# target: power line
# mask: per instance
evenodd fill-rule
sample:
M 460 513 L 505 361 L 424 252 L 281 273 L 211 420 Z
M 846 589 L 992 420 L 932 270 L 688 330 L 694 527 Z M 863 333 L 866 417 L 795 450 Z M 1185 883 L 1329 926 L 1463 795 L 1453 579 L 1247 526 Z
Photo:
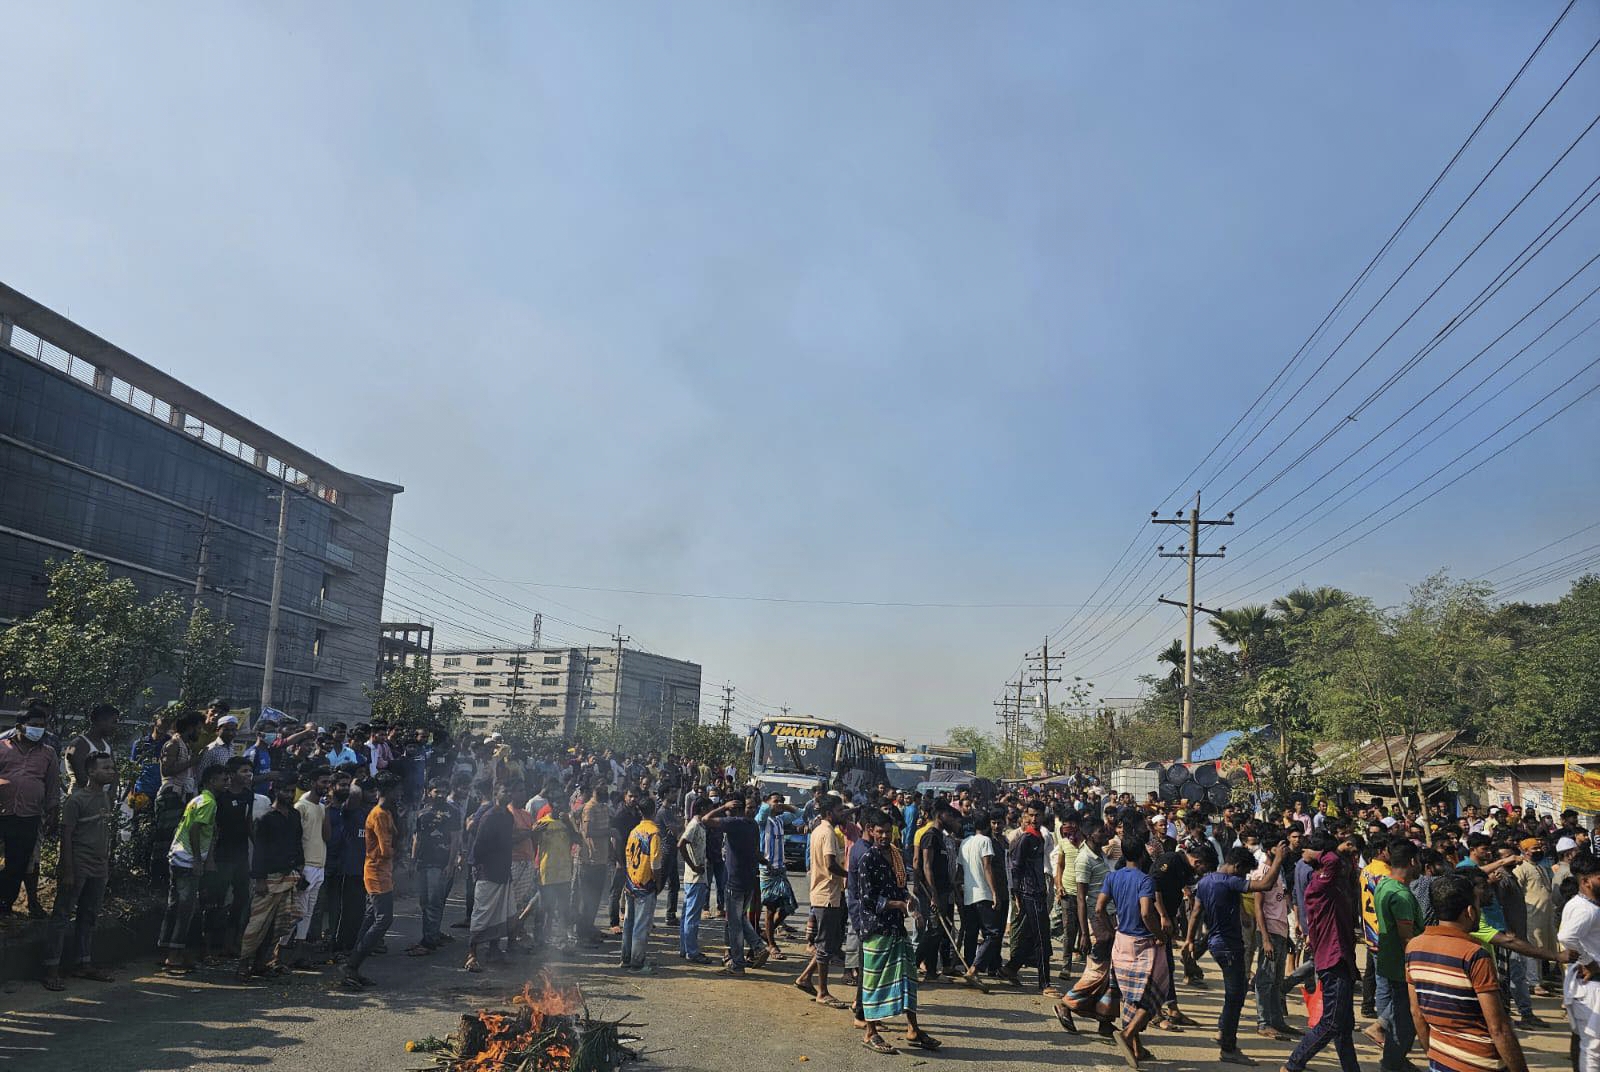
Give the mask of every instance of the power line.
M 1600 38 L 1593 44 L 1534 115 L 1424 245 L 1354 326 L 1258 431 L 1226 461 L 1211 479 L 1215 478 L 1254 444 L 1260 436 L 1326 368 L 1343 347 L 1427 252 L 1522 140 L 1600 45 Z M 1288 442 L 1294 436 L 1292 432 L 1283 437 L 1223 493 L 1219 497 L 1225 501 L 1239 483 L 1246 479 Z M 1306 421 L 1327 404 L 1349 381 L 1349 376 L 1307 415 Z M 1376 350 L 1359 364 L 1352 376 L 1366 366 L 1376 354 Z M 1210 481 L 1200 489 L 1206 491 Z M 1433 297 L 1431 293 L 1422 305 Z
M 1574 7 L 1577 0 L 1570 0 L 1451 157 L 1378 250 L 1305 340 L 1264 389 L 1222 437 L 1156 506 L 1159 511 L 1177 493 L 1190 485 L 1192 479 L 1227 441 L 1263 400 L 1292 370 L 1361 286 L 1447 176 L 1515 87 Z M 1207 485 L 1230 463 L 1225 463 L 1206 481 Z

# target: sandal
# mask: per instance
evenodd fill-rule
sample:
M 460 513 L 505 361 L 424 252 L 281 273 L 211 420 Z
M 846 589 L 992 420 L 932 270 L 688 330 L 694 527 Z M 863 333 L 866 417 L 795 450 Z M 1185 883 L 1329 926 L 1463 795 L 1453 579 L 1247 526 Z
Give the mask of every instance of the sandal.
M 887 1055 L 896 1055 L 899 1051 L 877 1034 L 863 1039 L 862 1044 L 865 1048 L 877 1053 Z
M 194 966 L 185 964 L 168 964 L 164 963 L 160 969 L 165 974 L 177 976 L 186 976 L 192 974 L 195 970 Z
M 792 985 L 797 989 L 815 998 L 817 992 L 813 983 L 796 980 Z
M 408 948 L 406 951 L 407 956 L 416 957 L 420 957 L 430 955 L 436 948 L 422 943 L 418 943 Z
M 1079 1033 L 1070 1009 L 1064 1003 L 1057 1003 L 1053 1010 L 1056 1018 L 1064 1030 L 1071 1034 L 1075 1035 Z
M 850 1008 L 849 1004 L 830 995 L 826 997 L 817 999 L 817 1003 L 829 1008 L 834 1009 L 842 1010 Z
M 47 976 L 41 980 L 43 986 L 46 990 L 54 992 L 64 991 L 67 988 L 65 982 L 58 976 Z
M 476 974 L 484 971 L 480 961 L 474 956 L 468 958 L 463 967 L 467 972 Z
M 908 1036 L 904 1041 L 906 1045 L 932 1052 L 942 1048 L 942 1043 L 931 1035 L 919 1030 L 915 1036 Z
M 106 983 L 113 982 L 115 978 L 111 972 L 99 968 L 89 967 L 77 970 L 73 973 L 75 977 L 93 981 Z

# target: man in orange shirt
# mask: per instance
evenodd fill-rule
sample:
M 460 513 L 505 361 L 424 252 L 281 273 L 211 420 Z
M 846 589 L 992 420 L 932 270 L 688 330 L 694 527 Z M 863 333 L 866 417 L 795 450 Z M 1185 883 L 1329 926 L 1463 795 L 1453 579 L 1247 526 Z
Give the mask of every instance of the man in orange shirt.
M 377 777 L 378 805 L 371 810 L 365 824 L 365 860 L 363 874 L 364 886 L 368 896 L 366 913 L 356 945 L 345 966 L 342 983 L 350 989 L 364 989 L 376 985 L 375 981 L 361 974 L 360 967 L 385 936 L 393 920 L 394 894 L 393 869 L 397 848 L 397 831 L 394 814 L 401 779 L 385 771 Z

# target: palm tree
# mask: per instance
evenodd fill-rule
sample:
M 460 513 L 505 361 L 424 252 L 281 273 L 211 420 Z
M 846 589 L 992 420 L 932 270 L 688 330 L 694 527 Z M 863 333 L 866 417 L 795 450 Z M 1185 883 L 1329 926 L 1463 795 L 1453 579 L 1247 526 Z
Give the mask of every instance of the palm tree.
M 1334 587 L 1322 586 L 1313 590 L 1301 586 L 1274 600 L 1272 606 L 1280 621 L 1287 625 L 1300 624 L 1326 611 L 1345 604 L 1349 599 L 1348 593 Z
M 1241 674 L 1247 679 L 1251 676 L 1252 660 L 1261 642 L 1271 633 L 1276 623 L 1264 605 L 1250 605 L 1220 612 L 1212 618 L 1212 627 L 1221 641 L 1237 648 Z
M 1167 675 L 1167 680 L 1176 687 L 1181 687 L 1182 683 L 1185 663 L 1185 649 L 1181 641 L 1174 639 L 1169 646 L 1158 654 L 1157 661 L 1172 668 Z

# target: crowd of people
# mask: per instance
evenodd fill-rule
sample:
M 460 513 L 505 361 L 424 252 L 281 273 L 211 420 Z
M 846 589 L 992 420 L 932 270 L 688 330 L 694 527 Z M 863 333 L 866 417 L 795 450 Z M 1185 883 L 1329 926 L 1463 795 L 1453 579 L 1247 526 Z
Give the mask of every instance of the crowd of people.
M 1180 1007 L 1178 983 L 1205 988 L 1209 966 L 1221 979 L 1222 1001 L 1213 1036 L 1221 1062 L 1253 1065 L 1238 1044 L 1247 998 L 1254 994 L 1255 1033 L 1290 1048 L 1282 1069 L 1297 1072 L 1330 1043 L 1344 1072 L 1356 1072 L 1358 1033 L 1375 1048 L 1381 1072 L 1415 1072 L 1413 1053 L 1450 1072 L 1526 1069 L 1516 1030 L 1543 1030 L 1532 995 L 1561 995 L 1578 1069 L 1600 1072 L 1600 856 L 1578 817 L 1431 802 L 1425 813 L 1375 798 L 1361 805 L 1303 798 L 1271 813 L 1240 806 L 1212 809 L 1106 792 L 1092 777 L 939 795 L 891 791 L 888 785 L 817 784 L 802 800 L 744 783 L 731 764 L 575 748 L 524 756 L 496 735 L 467 739 L 387 727 L 301 724 L 267 711 L 245 732 L 222 700 L 199 712 L 171 707 L 129 747 L 115 741 L 118 711 L 100 707 L 65 745 L 53 731 L 50 704 L 35 700 L 0 740 L 0 913 L 8 913 L 36 875 L 40 835 L 59 835 L 57 886 L 45 940 L 45 986 L 58 991 L 70 976 L 100 982 L 112 976 L 92 959 L 92 936 L 117 837 L 147 830 L 150 872 L 168 890 L 157 942 L 166 973 L 230 963 L 240 979 L 327 966 L 352 990 L 374 987 L 368 960 L 386 951 L 400 873 L 417 900 L 422 932 L 404 956 L 440 956 L 454 943 L 469 973 L 524 955 L 616 948 L 617 969 L 649 977 L 665 954 L 736 979 L 789 962 L 793 987 L 821 1006 L 851 1011 L 863 1045 L 879 1053 L 942 1047 L 918 1018 L 918 990 L 932 985 L 1018 988 L 1046 996 L 1062 1029 L 1076 1036 L 1083 1020 L 1114 1042 L 1131 1068 L 1157 1060 L 1145 1032 L 1202 1026 Z M 725 939 L 718 959 L 700 944 L 713 916 Z M 1289 997 L 1305 1000 L 1308 1029 L 1289 1023 Z M 802 920 L 790 864 L 803 868 L 807 910 Z M 133 761 L 131 785 L 119 785 L 118 754 Z M 460 891 L 461 918 L 446 920 L 452 891 Z

